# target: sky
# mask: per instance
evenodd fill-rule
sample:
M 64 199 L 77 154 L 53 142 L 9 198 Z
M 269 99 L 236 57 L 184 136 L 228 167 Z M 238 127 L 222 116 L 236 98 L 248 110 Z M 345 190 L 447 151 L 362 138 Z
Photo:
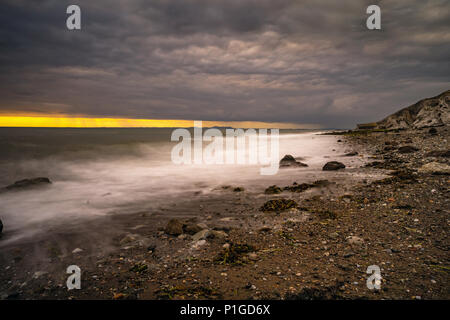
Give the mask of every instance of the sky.
M 338 1 L 312 0 L 297 1 L 291 0 L 92 0 L 1 0 L 0 5 L 0 117 L 23 116 L 138 119 L 180 119 L 214 121 L 249 121 L 306 124 L 329 128 L 353 128 L 358 123 L 376 121 L 423 98 L 434 96 L 450 88 L 450 3 L 446 0 L 393 0 L 389 1 L 343 0 Z M 66 27 L 66 7 L 75 3 L 81 7 L 81 30 L 69 31 Z M 381 7 L 381 30 L 367 30 L 366 25 L 366 7 L 375 3 Z

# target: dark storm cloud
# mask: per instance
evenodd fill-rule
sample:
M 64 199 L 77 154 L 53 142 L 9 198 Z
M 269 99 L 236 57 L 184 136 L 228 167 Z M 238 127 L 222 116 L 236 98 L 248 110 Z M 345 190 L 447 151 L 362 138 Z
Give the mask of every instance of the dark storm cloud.
M 68 31 L 65 27 L 66 7 L 74 1 L 8 1 L 0 3 L 0 113 L 20 112 L 55 113 L 100 116 L 218 120 L 240 120 L 306 122 L 338 127 L 352 126 L 357 122 L 376 120 L 423 97 L 434 95 L 449 88 L 450 16 L 448 1 L 399 0 L 395 1 L 331 1 L 319 0 L 299 1 L 277 0 L 183 0 L 77 1 L 82 10 L 82 31 Z M 382 31 L 368 31 L 365 27 L 366 7 L 377 2 L 382 10 Z

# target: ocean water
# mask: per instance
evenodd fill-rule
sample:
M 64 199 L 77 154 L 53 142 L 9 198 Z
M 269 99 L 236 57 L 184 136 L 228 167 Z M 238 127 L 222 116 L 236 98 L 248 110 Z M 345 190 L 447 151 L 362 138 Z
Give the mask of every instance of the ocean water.
M 195 195 L 206 196 L 212 194 L 225 185 L 242 186 L 249 192 L 260 193 L 269 185 L 289 181 L 301 183 L 320 179 L 323 174 L 321 168 L 327 161 L 336 160 L 348 150 L 343 144 L 336 142 L 337 137 L 328 135 L 317 135 L 321 132 L 295 130 L 281 131 L 279 154 L 280 159 L 286 154 L 290 154 L 308 164 L 307 168 L 279 170 L 275 176 L 264 176 L 260 174 L 261 165 L 238 164 L 228 165 L 176 165 L 171 160 L 171 150 L 178 143 L 170 141 L 172 129 L 57 129 L 31 128 L 0 128 L 0 185 L 5 186 L 21 179 L 42 176 L 50 178 L 53 183 L 49 186 L 14 192 L 0 193 L 0 218 L 9 231 L 13 231 L 19 238 L 42 229 L 38 226 L 62 223 L 90 217 L 155 209 L 169 202 L 184 201 Z M 353 159 L 354 167 L 359 165 L 358 159 Z

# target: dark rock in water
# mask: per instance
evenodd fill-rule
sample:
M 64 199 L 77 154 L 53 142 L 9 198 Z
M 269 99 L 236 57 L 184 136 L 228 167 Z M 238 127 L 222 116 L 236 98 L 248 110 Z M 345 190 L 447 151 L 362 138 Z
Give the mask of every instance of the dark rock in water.
M 435 128 L 430 128 L 428 132 L 430 133 L 428 134 L 436 135 L 437 133 L 437 129 Z
M 313 184 L 305 183 L 299 184 L 295 183 L 291 186 L 288 186 L 283 189 L 286 190 L 293 192 L 302 192 L 308 190 L 308 189 L 318 187 L 318 188 L 323 187 L 325 187 L 331 184 L 330 181 L 326 180 L 318 180 L 312 183 Z
M 0 221 L 0 235 L 1 235 L 3 228 L 3 224 L 1 220 Z
M 322 170 L 325 171 L 329 171 L 342 169 L 346 167 L 343 163 L 335 161 L 332 161 L 325 164 Z
M 168 223 L 165 229 L 165 233 L 168 233 L 166 234 L 177 236 L 183 233 L 183 223 L 176 219 L 171 219 Z
M 358 152 L 354 151 L 352 152 L 347 153 L 343 156 L 354 156 L 358 155 Z
M 312 185 L 307 183 L 304 183 L 300 184 L 295 184 L 292 186 L 285 187 L 284 190 L 287 190 L 293 192 L 302 192 L 314 186 Z
M 17 181 L 13 184 L 7 186 L 6 189 L 10 190 L 26 188 L 35 186 L 47 184 L 51 184 L 51 182 L 49 178 L 43 177 L 39 177 L 30 179 L 25 179 L 18 181 Z
M 273 186 L 269 186 L 265 191 L 265 194 L 278 194 L 282 192 L 282 189 L 279 187 L 275 185 L 271 185 Z
M 308 165 L 298 161 L 291 155 L 285 155 L 280 161 L 279 166 L 280 168 L 293 167 L 307 167 Z
M 297 202 L 293 200 L 287 199 L 276 199 L 274 200 L 270 200 L 265 203 L 264 204 L 260 209 L 262 211 L 282 211 L 293 208 L 297 208 L 298 206 Z
M 409 146 L 409 145 L 407 146 L 403 146 L 398 148 L 398 152 L 403 154 L 408 153 L 412 153 L 418 151 L 419 149 L 413 146 Z
M 232 190 L 235 192 L 243 192 L 245 189 L 242 187 L 237 187 Z

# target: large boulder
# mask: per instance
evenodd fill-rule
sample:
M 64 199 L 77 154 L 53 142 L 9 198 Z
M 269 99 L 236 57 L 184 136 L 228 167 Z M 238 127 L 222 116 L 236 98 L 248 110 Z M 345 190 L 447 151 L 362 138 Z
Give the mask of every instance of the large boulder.
M 165 231 L 166 234 L 177 236 L 183 233 L 183 223 L 177 219 L 171 219 L 166 226 Z
M 51 182 L 49 178 L 43 177 L 36 177 L 38 178 L 25 179 L 17 181 L 13 184 L 6 186 L 6 189 L 10 190 L 21 189 L 43 185 L 51 184 Z
M 330 161 L 332 162 L 327 162 L 324 166 L 322 170 L 325 171 L 330 171 L 342 169 L 346 167 L 343 163 L 336 161 Z
M 279 165 L 280 168 L 299 167 L 307 167 L 308 165 L 299 161 L 298 161 L 291 155 L 286 155 L 280 160 Z

